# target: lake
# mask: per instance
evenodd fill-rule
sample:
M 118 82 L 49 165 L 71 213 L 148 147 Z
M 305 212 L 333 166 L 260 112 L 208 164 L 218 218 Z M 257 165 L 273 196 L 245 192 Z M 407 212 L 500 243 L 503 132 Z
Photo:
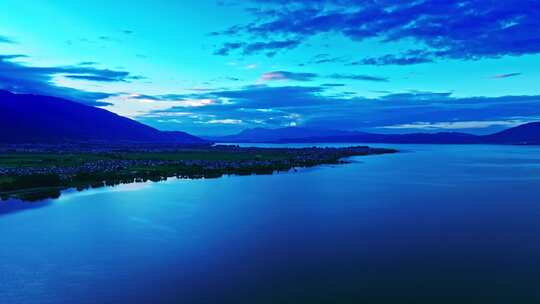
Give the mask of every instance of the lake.
M 80 192 L 66 190 L 60 198 L 30 205 L 14 202 L 0 203 L 0 303 L 327 303 L 540 303 L 540 147 L 471 145 L 373 145 L 400 149 L 402 153 L 351 158 L 351 164 L 324 166 L 266 176 L 234 176 L 205 180 L 169 180 L 165 182 L 123 185 Z

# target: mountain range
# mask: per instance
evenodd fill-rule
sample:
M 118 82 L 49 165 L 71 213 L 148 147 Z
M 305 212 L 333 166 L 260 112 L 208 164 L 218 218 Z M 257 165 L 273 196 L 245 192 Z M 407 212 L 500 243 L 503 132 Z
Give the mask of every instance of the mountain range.
M 488 135 L 475 135 L 466 133 L 452 132 L 426 133 L 388 134 L 380 134 L 355 131 L 323 130 L 295 127 L 272 129 L 257 128 L 244 130 L 238 134 L 218 137 L 207 137 L 206 139 L 216 142 L 229 143 L 347 143 L 402 143 L 435 144 L 540 144 L 540 122 L 534 122 L 512 128 L 496 133 Z
M 55 97 L 25 94 L 14 94 L 10 92 L 0 90 L 0 142 L 7 143 L 40 143 L 73 142 L 129 142 L 197 144 L 209 143 L 207 141 L 184 132 L 164 132 L 125 117 L 120 116 L 106 110 Z
M 260 128 L 248 129 L 234 135 L 200 138 L 181 131 L 168 132 L 161 131 L 133 120 L 102 109 L 55 97 L 26 94 L 17 94 L 0 90 L 0 143 L 53 143 L 76 142 L 115 142 L 198 144 L 208 144 L 212 142 L 233 143 L 374 143 L 410 143 L 445 144 L 540 144 L 540 122 L 526 124 L 488 135 L 477 135 L 454 132 L 396 134 L 381 134 L 356 131 L 325 130 L 296 127 L 269 129 Z

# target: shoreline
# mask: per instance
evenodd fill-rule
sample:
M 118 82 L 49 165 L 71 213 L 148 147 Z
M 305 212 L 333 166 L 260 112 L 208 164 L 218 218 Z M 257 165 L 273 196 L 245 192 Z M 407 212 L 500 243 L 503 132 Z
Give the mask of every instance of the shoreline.
M 79 191 L 92 188 L 151 181 L 157 182 L 172 177 L 183 179 L 218 178 L 227 175 L 254 175 L 272 174 L 276 172 L 287 172 L 296 168 L 305 168 L 328 164 L 345 164 L 344 158 L 355 156 L 377 155 L 398 152 L 397 150 L 364 146 L 359 146 L 336 148 L 325 147 L 295 148 L 242 148 L 238 146 L 216 146 L 207 148 L 175 148 L 160 150 L 149 149 L 145 150 L 135 149 L 131 151 L 113 149 L 106 152 L 59 151 L 51 152 L 41 151 L 6 153 L 0 153 L 0 200 L 17 199 L 28 202 L 38 201 L 49 198 L 58 198 L 62 191 L 73 188 Z

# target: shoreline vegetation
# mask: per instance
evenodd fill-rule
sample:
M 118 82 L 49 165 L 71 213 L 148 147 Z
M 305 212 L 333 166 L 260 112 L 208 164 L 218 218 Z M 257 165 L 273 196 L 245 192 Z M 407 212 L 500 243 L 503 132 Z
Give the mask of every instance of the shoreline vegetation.
M 270 174 L 325 164 L 337 164 L 346 163 L 343 158 L 354 156 L 394 153 L 398 150 L 360 146 L 337 148 L 268 148 L 242 147 L 231 145 L 218 145 L 210 147 L 193 147 L 162 145 L 111 146 L 48 146 L 27 145 L 19 146 L 0 147 L 0 200 L 17 199 L 30 202 L 59 197 L 62 190 L 74 188 L 80 191 L 91 188 L 150 181 L 161 181 L 171 177 L 191 179 L 220 177 L 224 175 L 237 175 Z

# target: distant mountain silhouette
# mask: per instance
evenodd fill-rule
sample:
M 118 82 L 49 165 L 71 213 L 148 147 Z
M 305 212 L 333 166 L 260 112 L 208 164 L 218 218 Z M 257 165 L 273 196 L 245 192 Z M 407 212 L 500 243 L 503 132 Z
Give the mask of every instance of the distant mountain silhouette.
M 334 137 L 354 134 L 354 132 L 341 131 L 337 130 L 320 130 L 297 127 L 285 127 L 287 128 L 271 129 L 257 128 L 244 130 L 235 135 L 217 137 L 215 138 L 223 142 L 273 142 L 298 139 L 303 139 L 319 137 Z
M 535 122 L 531 123 L 525 124 L 512 128 L 490 135 L 482 137 L 484 141 L 495 143 L 514 144 L 540 144 L 540 122 Z
M 115 114 L 108 111 L 59 98 L 46 96 L 23 94 L 15 94 L 0 90 L 0 142 L 9 143 L 24 143 L 79 142 L 91 141 L 110 142 L 136 142 L 196 144 L 206 143 L 207 141 L 183 132 L 163 132 L 130 119 Z
M 351 131 L 327 130 L 321 130 L 293 127 L 274 129 L 247 129 L 235 135 L 208 138 L 216 142 L 281 143 L 319 143 L 323 142 L 330 143 L 402 143 L 435 144 L 479 144 L 483 143 L 504 144 L 540 144 L 540 123 L 529 123 L 497 133 L 491 135 L 481 136 L 471 134 L 455 132 L 423 133 L 393 134 L 382 134 Z

